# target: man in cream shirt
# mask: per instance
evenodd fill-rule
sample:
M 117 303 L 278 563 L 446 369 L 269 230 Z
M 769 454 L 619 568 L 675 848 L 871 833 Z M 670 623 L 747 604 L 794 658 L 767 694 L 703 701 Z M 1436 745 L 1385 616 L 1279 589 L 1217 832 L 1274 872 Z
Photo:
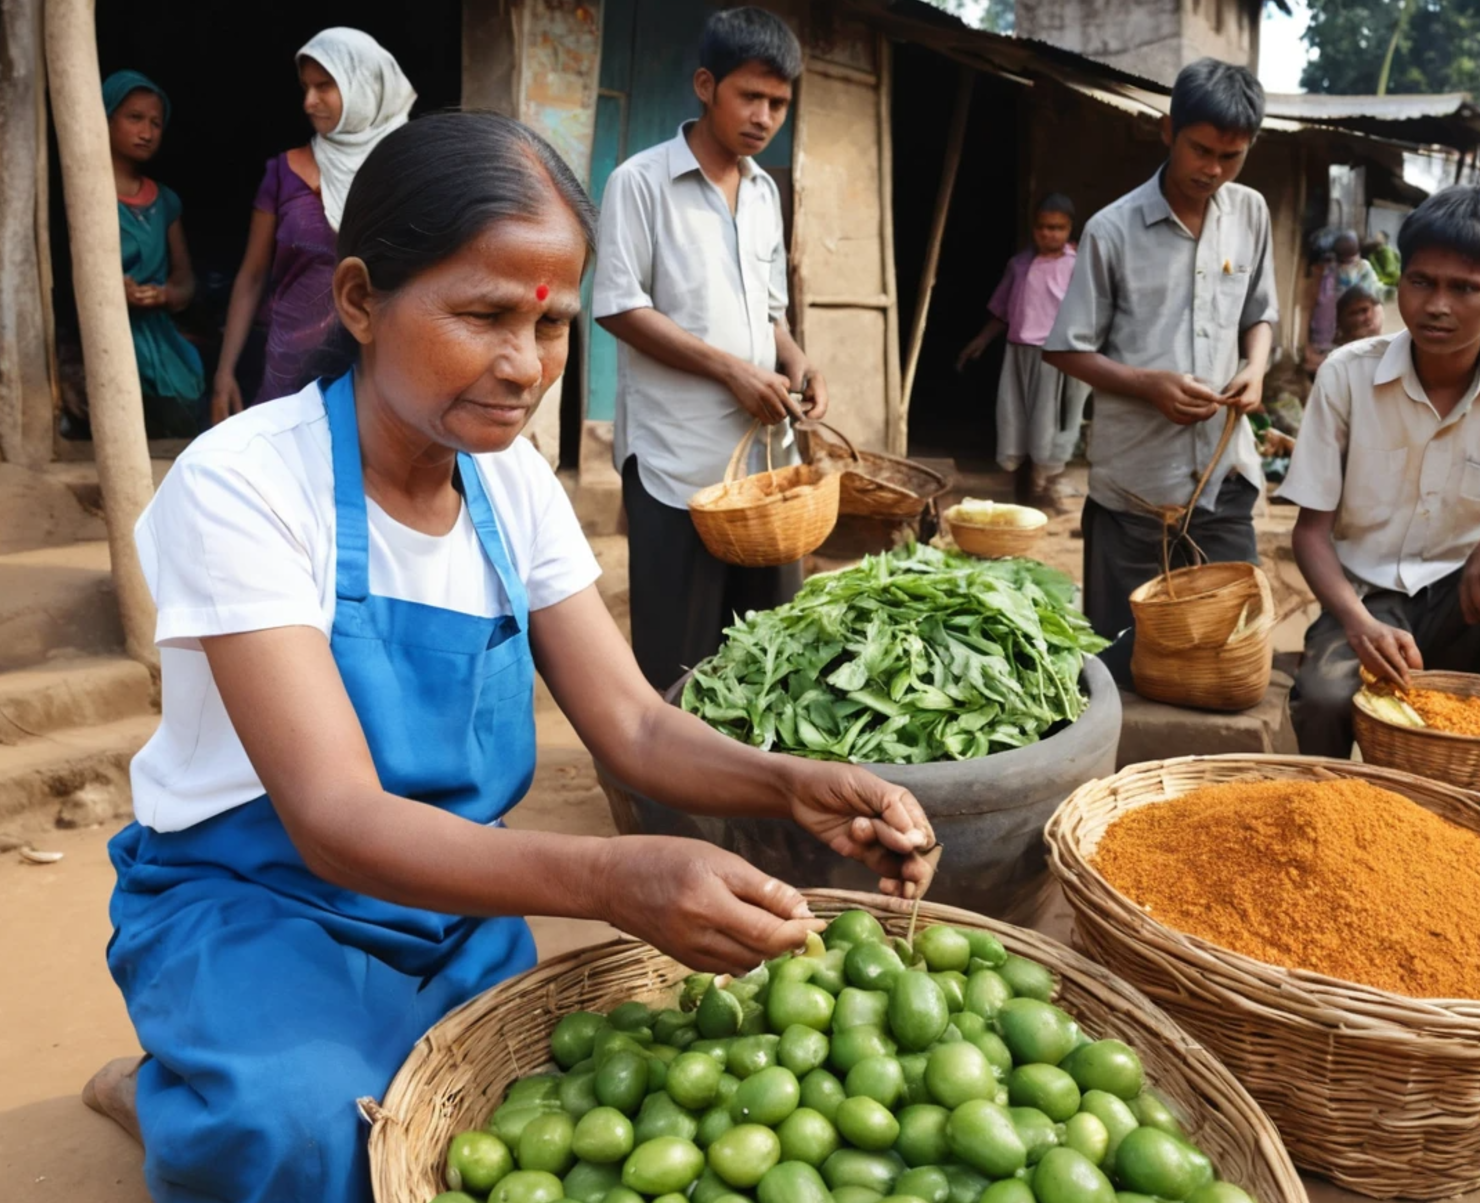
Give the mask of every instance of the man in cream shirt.
M 662 690 L 717 648 L 733 615 L 786 602 L 801 584 L 800 564 L 753 570 L 725 564 L 706 552 L 686 509 L 692 494 L 721 480 L 734 449 L 755 420 L 766 424 L 775 464 L 795 462 L 786 418 L 825 412 L 826 387 L 788 331 L 785 251 L 779 194 L 773 180 L 753 162 L 784 122 L 802 57 L 796 38 L 779 18 L 757 8 L 716 12 L 706 26 L 693 84 L 704 114 L 681 128 L 675 138 L 631 157 L 612 174 L 603 199 L 592 315 L 620 341 L 614 462 L 622 474 L 629 540 L 629 580 L 634 652 L 650 683 Z M 747 471 L 765 465 L 765 438 L 761 438 Z

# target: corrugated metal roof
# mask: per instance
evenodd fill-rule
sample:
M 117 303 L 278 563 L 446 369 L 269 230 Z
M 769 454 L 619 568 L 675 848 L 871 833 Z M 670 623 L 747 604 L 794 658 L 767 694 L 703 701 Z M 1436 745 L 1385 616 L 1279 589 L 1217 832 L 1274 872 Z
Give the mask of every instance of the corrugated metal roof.
M 1289 119 L 1319 122 L 1346 119 L 1367 119 L 1379 121 L 1403 121 L 1427 118 L 1445 118 L 1474 119 L 1480 115 L 1469 93 L 1456 92 L 1443 94 L 1355 95 L 1331 95 L 1315 93 L 1293 94 L 1267 94 L 1266 111 Z

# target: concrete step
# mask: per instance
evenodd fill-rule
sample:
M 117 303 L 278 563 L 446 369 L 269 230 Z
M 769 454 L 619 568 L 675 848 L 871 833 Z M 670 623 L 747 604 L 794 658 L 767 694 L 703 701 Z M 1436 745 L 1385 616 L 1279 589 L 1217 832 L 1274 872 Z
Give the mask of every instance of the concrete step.
M 94 655 L 118 652 L 124 641 L 111 578 L 108 547 L 105 541 L 96 540 L 0 555 L 0 671 L 40 664 L 64 651 Z
M 11 746 L 64 729 L 104 724 L 133 716 L 151 715 L 156 711 L 153 680 L 144 665 L 123 656 L 59 658 L 32 667 L 0 673 L 0 746 Z
M 157 714 L 133 715 L 98 725 L 67 728 L 0 748 L 0 824 L 45 818 L 60 826 L 77 827 L 91 826 L 129 813 L 128 763 L 153 733 L 159 721 Z

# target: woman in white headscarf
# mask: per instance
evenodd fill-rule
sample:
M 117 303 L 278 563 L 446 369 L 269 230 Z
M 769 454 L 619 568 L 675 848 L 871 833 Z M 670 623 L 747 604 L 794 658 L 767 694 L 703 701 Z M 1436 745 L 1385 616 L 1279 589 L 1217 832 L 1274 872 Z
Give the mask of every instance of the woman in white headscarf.
M 212 390 L 212 422 L 219 422 L 244 407 L 236 368 L 254 321 L 261 315 L 267 326 L 266 363 L 255 401 L 290 395 L 303 385 L 310 358 L 336 322 L 332 290 L 337 229 L 356 170 L 383 137 L 405 123 L 417 95 L 393 56 L 369 35 L 355 29 L 336 27 L 318 33 L 296 54 L 304 110 L 315 132 L 311 142 L 270 159 L 255 199 L 246 252 L 232 289 L 220 358 Z

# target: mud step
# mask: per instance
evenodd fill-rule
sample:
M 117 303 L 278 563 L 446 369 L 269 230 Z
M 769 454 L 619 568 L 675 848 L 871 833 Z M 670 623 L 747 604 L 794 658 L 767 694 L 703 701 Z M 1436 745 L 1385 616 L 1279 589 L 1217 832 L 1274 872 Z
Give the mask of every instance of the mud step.
M 66 728 L 13 745 L 0 747 L 0 822 L 25 818 L 46 817 L 64 826 L 89 826 L 128 812 L 130 801 L 128 763 L 158 727 L 158 715 L 136 715 L 97 725 Z
M 96 655 L 120 651 L 124 640 L 111 576 L 108 543 L 98 540 L 0 555 L 0 671 L 42 664 L 64 651 Z
M 0 746 L 16 744 L 68 728 L 99 725 L 134 716 L 146 716 L 157 712 L 151 675 L 143 665 L 124 656 L 54 659 L 32 667 L 0 673 Z

